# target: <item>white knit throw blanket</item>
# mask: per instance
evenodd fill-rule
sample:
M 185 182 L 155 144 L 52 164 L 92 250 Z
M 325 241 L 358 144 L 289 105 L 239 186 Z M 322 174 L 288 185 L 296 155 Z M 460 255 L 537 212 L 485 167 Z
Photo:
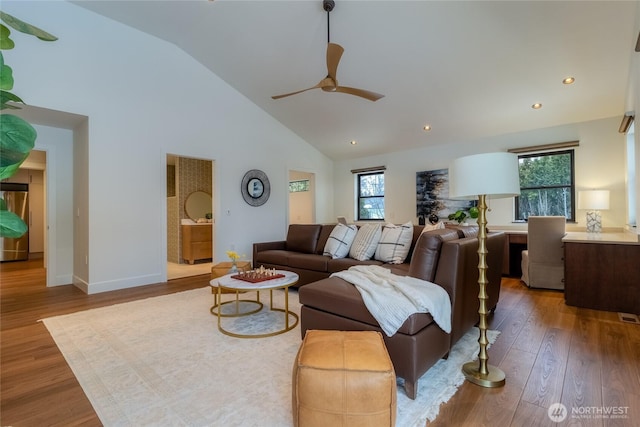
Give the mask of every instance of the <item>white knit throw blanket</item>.
M 435 321 L 444 332 L 451 333 L 451 303 L 448 293 L 441 287 L 433 283 L 412 277 L 395 275 L 384 267 L 367 265 L 368 266 L 354 266 L 346 270 L 334 273 L 331 276 L 341 278 L 353 284 L 359 291 L 367 308 L 379 324 L 387 336 L 393 336 L 411 314 L 418 313 L 430 313 Z

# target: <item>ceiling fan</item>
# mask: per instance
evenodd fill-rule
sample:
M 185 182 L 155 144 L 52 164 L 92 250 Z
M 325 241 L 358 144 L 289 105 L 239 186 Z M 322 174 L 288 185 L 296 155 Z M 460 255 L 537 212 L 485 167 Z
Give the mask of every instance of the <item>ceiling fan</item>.
M 313 89 L 319 88 L 327 92 L 338 92 L 358 96 L 372 101 L 376 101 L 385 96 L 380 94 L 366 90 L 343 86 L 339 86 L 336 76 L 338 65 L 344 50 L 342 46 L 330 42 L 330 37 L 329 14 L 333 9 L 336 3 L 332 0 L 323 0 L 323 8 L 327 13 L 327 28 L 328 42 L 326 54 L 327 72 L 327 76 L 314 86 L 308 88 L 285 94 L 272 96 L 272 99 L 278 99 L 301 93 Z

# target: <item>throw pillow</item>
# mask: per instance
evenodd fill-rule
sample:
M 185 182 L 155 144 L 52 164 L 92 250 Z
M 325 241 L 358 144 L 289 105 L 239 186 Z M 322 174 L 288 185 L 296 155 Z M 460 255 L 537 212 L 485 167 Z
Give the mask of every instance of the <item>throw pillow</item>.
M 337 224 L 331 233 L 325 245 L 323 255 L 327 255 L 333 258 L 342 258 L 346 257 L 349 251 L 357 232 L 357 227 L 354 225 Z
M 386 263 L 399 264 L 403 263 L 408 254 L 413 237 L 413 224 L 409 222 L 402 225 L 387 224 L 383 227 L 381 238 L 377 246 L 375 254 L 375 259 Z
M 442 229 L 446 228 L 444 222 L 440 221 L 435 224 L 426 224 L 423 229 L 422 232 L 423 233 L 429 231 L 438 229 Z
M 367 223 L 362 225 L 358 230 L 349 252 L 349 257 L 358 260 L 362 261 L 371 259 L 375 253 L 379 241 L 381 237 L 382 230 L 380 224 L 371 224 Z

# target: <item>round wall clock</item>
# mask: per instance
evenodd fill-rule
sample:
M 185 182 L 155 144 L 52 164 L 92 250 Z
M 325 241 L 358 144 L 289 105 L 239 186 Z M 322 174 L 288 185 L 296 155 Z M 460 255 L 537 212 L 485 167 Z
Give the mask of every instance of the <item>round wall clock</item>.
M 242 195 L 245 202 L 252 206 L 260 206 L 267 202 L 270 195 L 270 184 L 267 176 L 263 171 L 254 169 L 247 172 L 242 179 L 241 190 Z

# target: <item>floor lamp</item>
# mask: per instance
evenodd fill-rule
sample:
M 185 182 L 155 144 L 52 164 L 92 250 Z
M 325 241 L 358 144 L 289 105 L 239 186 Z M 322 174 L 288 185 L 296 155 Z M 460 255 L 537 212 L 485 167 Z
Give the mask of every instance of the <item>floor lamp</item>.
M 486 290 L 487 280 L 486 216 L 487 207 L 486 200 L 512 197 L 520 194 L 518 166 L 518 159 L 516 155 L 511 153 L 500 152 L 474 155 L 458 158 L 449 165 L 449 197 L 453 199 L 473 200 L 478 199 L 479 214 L 478 219 L 479 231 L 478 235 L 479 305 L 479 329 L 480 333 L 478 361 L 464 364 L 462 370 L 467 380 L 475 384 L 485 387 L 502 387 L 505 383 L 505 375 L 503 371 L 496 367 L 488 365 L 487 344 L 487 311 L 486 302 L 488 298 Z

